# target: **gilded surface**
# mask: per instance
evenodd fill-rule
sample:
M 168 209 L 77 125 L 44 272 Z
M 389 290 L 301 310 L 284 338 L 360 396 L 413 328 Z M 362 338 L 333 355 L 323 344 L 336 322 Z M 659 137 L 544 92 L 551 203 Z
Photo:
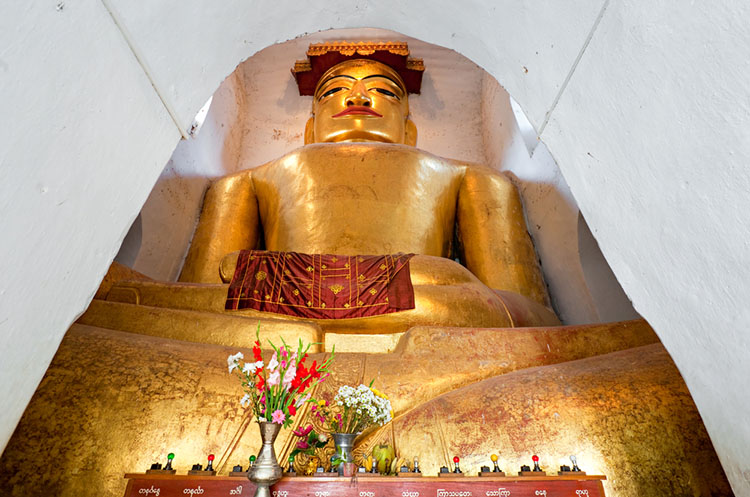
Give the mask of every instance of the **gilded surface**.
M 685 385 L 666 353 L 643 322 L 531 331 L 517 340 L 508 339 L 519 330 L 476 330 L 425 329 L 405 334 L 394 354 L 338 354 L 332 379 L 317 394 L 331 398 L 339 384 L 375 380 L 376 386 L 390 392 L 395 402 L 395 423 L 362 439 L 356 454 L 367 453 L 376 441 L 394 441 L 400 456 L 420 456 L 422 470 L 430 474 L 456 453 L 461 456 L 464 472 L 473 472 L 487 462 L 490 453 L 499 453 L 502 470 L 513 471 L 537 452 L 544 469 L 553 470 L 574 453 L 585 471 L 608 475 L 607 495 L 617 497 L 672 495 L 730 495 L 727 483 Z M 0 461 L 0 495 L 120 496 L 124 489 L 123 473 L 141 471 L 175 451 L 175 467 L 181 474 L 213 452 L 221 475 L 259 450 L 258 430 L 239 405 L 240 387 L 225 367 L 227 355 L 238 349 L 184 342 L 76 325 L 72 326 Z M 283 430 L 275 446 L 280 458 L 286 457 L 293 443 L 289 430 Z M 568 330 L 570 340 L 551 340 L 553 332 Z M 529 362 L 548 365 L 528 368 Z M 492 331 L 502 335 L 492 342 Z M 604 339 L 611 330 L 613 341 Z
M 299 339 L 318 344 L 311 348 L 315 351 L 323 350 L 324 336 L 321 328 L 313 322 L 293 321 L 269 318 L 267 314 L 261 317 L 233 316 L 220 316 L 210 313 L 178 309 L 166 309 L 120 302 L 103 301 L 94 299 L 84 314 L 79 318 L 78 323 L 140 334 L 200 343 L 222 345 L 237 347 L 251 347 L 255 340 L 255 332 L 260 322 L 262 338 L 275 340 L 282 338 L 289 343 L 295 343 Z
M 410 262 L 411 274 L 415 297 L 415 309 L 376 317 L 353 319 L 316 319 L 313 325 L 321 327 L 325 334 L 326 347 L 330 350 L 328 334 L 342 334 L 385 335 L 404 332 L 413 326 L 434 325 L 461 327 L 508 327 L 518 323 L 518 319 L 514 320 L 509 309 L 517 304 L 512 299 L 494 292 L 482 283 L 464 267 L 446 258 L 426 256 L 414 256 Z M 169 318 L 158 316 L 160 308 L 201 312 L 202 319 L 218 327 L 224 316 L 268 318 L 280 316 L 247 309 L 239 311 L 224 311 L 227 285 L 211 284 L 168 283 L 148 281 L 124 281 L 117 284 L 107 298 L 111 301 L 153 307 L 151 315 L 161 324 L 147 333 L 153 335 L 170 324 Z M 558 324 L 556 317 L 548 310 L 518 294 L 522 304 L 516 307 L 529 311 L 522 325 L 547 324 Z M 103 314 L 100 307 L 92 306 L 81 319 L 87 324 L 136 332 L 132 325 L 124 322 L 119 329 L 114 319 L 128 320 L 124 313 L 117 318 Z M 290 316 L 282 316 L 292 322 L 313 322 Z M 360 351 L 388 351 L 384 348 L 373 349 L 360 347 Z M 176 329 L 170 337 L 179 338 L 180 330 Z M 521 311 L 514 311 L 517 318 Z M 186 333 L 182 339 L 190 339 Z
M 268 250 L 354 255 L 403 252 L 442 257 L 465 254 L 466 266 L 486 284 L 494 288 L 518 292 L 544 304 L 546 294 L 534 251 L 525 227 L 523 212 L 517 191 L 507 178 L 482 168 L 440 158 L 408 146 L 369 143 L 308 145 L 264 166 L 220 180 L 210 189 L 198 229 L 181 280 L 188 281 L 187 275 L 207 275 L 198 282 L 220 282 L 219 265 L 225 254 L 256 245 L 238 246 L 235 240 L 239 231 L 251 233 L 250 239 L 258 240 L 261 230 Z M 257 208 L 261 225 L 232 217 L 231 212 Z M 458 201 L 460 247 L 453 246 Z M 248 206 L 239 206 L 229 200 L 245 197 Z M 200 249 L 202 256 L 192 255 Z
M 398 72 L 381 63 L 369 60 L 351 60 L 330 68 L 320 79 L 313 100 L 313 116 L 306 130 L 306 146 L 259 167 L 220 179 L 211 186 L 181 276 L 181 281 L 216 285 L 230 276 L 231 268 L 222 261 L 235 250 L 259 248 L 315 254 L 372 255 L 402 252 L 420 254 L 413 259 L 411 275 L 415 288 L 416 309 L 391 315 L 351 320 L 316 320 L 325 333 L 347 334 L 362 333 L 372 337 L 404 332 L 415 325 L 503 327 L 560 324 L 549 306 L 546 289 L 528 232 L 518 191 L 507 177 L 477 165 L 437 157 L 413 147 L 417 131 L 409 117 L 408 97 Z M 224 311 L 217 294 L 226 290 L 217 286 L 194 287 L 157 283 L 126 283 L 110 291 L 109 300 L 149 306 L 218 313 Z M 393 344 L 392 340 L 371 340 L 383 353 Z
M 337 42 L 330 42 L 311 44 L 308 49 L 307 56 L 321 55 L 333 51 L 337 51 L 347 55 L 352 55 L 356 53 L 364 55 L 368 55 L 372 53 L 376 50 L 386 50 L 395 54 L 409 56 L 409 50 L 406 42 L 354 42 L 341 41 Z

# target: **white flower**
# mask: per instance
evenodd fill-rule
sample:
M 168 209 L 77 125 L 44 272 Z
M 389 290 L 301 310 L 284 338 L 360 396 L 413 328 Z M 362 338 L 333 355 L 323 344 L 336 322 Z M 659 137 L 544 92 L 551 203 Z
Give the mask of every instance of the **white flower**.
M 250 395 L 246 393 L 240 401 L 241 406 L 243 407 L 247 407 L 250 403 L 250 399 L 251 399 Z
M 228 356 L 227 361 L 228 369 L 230 373 L 236 368 L 238 367 L 238 362 L 240 359 L 244 359 L 244 354 L 243 356 L 242 352 L 238 352 L 237 354 L 231 355 Z
M 242 369 L 242 372 L 246 374 L 251 374 L 255 373 L 256 370 L 263 367 L 263 363 L 262 361 L 258 361 L 254 363 L 245 363 Z

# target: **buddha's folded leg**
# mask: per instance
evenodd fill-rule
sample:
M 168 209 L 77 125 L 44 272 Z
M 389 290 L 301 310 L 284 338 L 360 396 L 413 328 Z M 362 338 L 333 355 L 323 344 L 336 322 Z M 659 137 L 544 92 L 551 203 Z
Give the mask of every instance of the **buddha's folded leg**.
M 441 466 L 452 467 L 452 456 L 459 455 L 464 473 L 474 474 L 482 465 L 491 466 L 489 454 L 499 454 L 500 467 L 509 475 L 515 475 L 522 464 L 530 464 L 532 454 L 538 454 L 543 471 L 554 476 L 562 464 L 570 465 L 569 455 L 576 455 L 581 469 L 589 474 L 606 474 L 606 494 L 622 497 L 677 495 L 731 495 L 731 490 L 696 407 L 679 372 L 660 343 L 596 357 L 527 369 L 497 376 L 452 390 L 395 418 L 393 425 L 374 432 L 358 446 L 354 457 L 369 454 L 373 446 L 380 443 L 394 443 L 399 456 L 409 460 L 418 455 L 423 474 L 436 474 Z

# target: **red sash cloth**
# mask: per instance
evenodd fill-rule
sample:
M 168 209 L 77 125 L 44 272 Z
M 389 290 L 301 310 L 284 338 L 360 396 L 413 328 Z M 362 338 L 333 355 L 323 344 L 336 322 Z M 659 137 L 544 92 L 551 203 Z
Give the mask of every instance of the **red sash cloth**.
M 415 308 L 413 288 L 410 277 L 409 262 L 414 254 L 397 254 L 378 256 L 351 256 L 253 250 L 240 253 L 233 278 L 229 286 L 225 309 L 230 310 L 249 309 L 306 318 L 323 319 L 345 319 L 381 315 Z

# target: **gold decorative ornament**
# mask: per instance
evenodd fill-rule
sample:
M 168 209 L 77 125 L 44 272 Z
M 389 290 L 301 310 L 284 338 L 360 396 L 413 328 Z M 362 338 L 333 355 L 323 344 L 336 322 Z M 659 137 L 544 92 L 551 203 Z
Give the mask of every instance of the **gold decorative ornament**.
M 329 287 L 330 290 L 336 295 L 344 288 L 342 285 L 338 284 L 334 284 Z

